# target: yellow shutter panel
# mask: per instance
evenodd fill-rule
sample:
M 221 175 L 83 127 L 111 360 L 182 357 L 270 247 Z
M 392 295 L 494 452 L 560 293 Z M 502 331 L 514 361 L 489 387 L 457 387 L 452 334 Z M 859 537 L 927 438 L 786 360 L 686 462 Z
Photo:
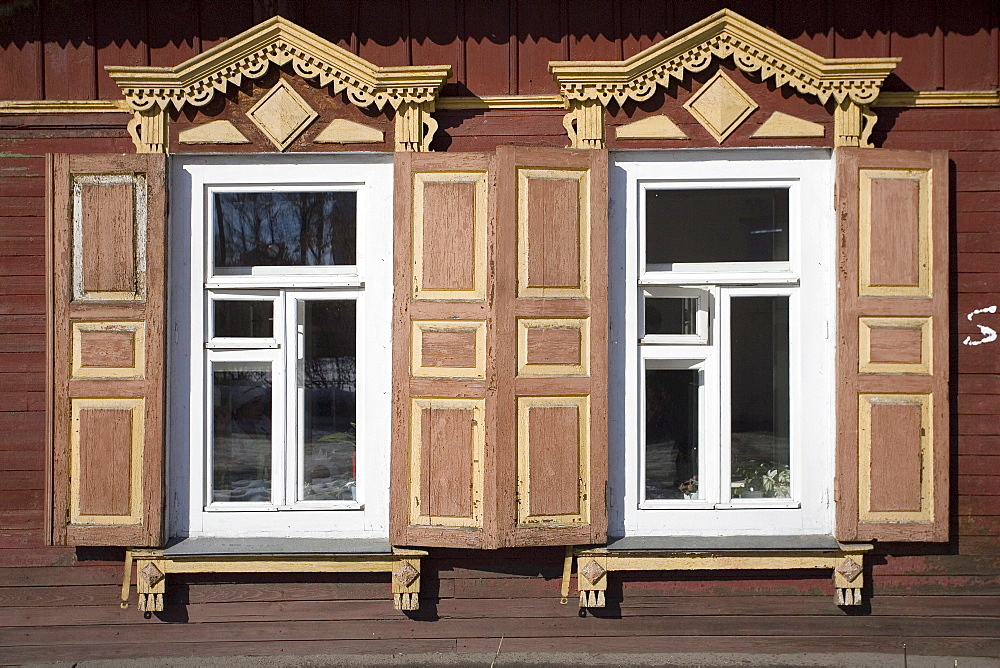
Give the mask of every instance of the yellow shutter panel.
M 396 165 L 394 408 L 390 534 L 395 545 L 495 547 L 603 542 L 606 535 L 605 483 L 607 475 L 606 368 L 607 296 L 606 152 L 504 147 L 495 154 L 399 154 Z
M 165 209 L 165 155 L 55 155 L 50 162 L 50 225 L 49 229 L 53 411 L 52 420 L 53 514 L 53 543 L 68 545 L 160 546 L 163 541 L 163 454 L 165 277 L 164 273 Z
M 948 385 L 948 162 L 946 152 L 895 151 L 845 148 L 837 150 L 837 184 L 839 216 L 838 355 L 837 536 L 840 540 L 945 541 L 948 537 L 948 476 L 949 456 Z

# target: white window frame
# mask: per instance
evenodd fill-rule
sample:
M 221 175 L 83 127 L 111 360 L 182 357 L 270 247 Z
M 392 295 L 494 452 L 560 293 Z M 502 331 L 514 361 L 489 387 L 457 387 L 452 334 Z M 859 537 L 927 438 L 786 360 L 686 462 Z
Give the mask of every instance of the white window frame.
M 362 154 L 300 156 L 198 156 L 171 159 L 171 215 L 169 235 L 169 265 L 168 488 L 168 525 L 171 536 L 383 538 L 388 535 L 389 448 L 391 435 L 392 199 L 393 166 L 391 155 Z M 285 374 L 295 374 L 302 348 L 299 326 L 303 300 L 351 299 L 357 302 L 356 437 L 357 494 L 355 499 L 335 501 L 297 501 L 299 459 L 301 455 L 298 382 L 286 382 Z M 357 191 L 356 265 L 344 266 L 278 268 L 259 267 L 248 273 L 213 272 L 211 221 L 213 192 L 228 191 Z M 212 361 L 266 361 L 272 364 L 272 438 L 281 439 L 288 433 L 290 442 L 272 449 L 273 502 L 212 502 L 210 498 L 212 405 L 209 372 Z M 274 300 L 274 331 L 271 339 L 213 337 L 209 329 L 214 299 Z M 275 488 L 288 491 L 283 499 Z
M 622 410 L 610 414 L 609 535 L 784 535 L 833 534 L 835 345 L 835 246 L 832 153 L 825 149 L 721 149 L 717 150 L 613 151 L 610 160 L 611 286 L 610 315 L 613 348 L 610 383 L 611 395 L 622 397 Z M 735 296 L 789 295 L 791 499 L 728 499 L 730 449 L 727 402 L 729 373 L 728 336 L 728 299 Z M 789 187 L 789 257 L 788 262 L 691 264 L 646 268 L 644 258 L 646 189 L 746 188 Z M 712 467 L 719 489 L 701 489 L 701 500 L 644 500 L 644 368 L 651 363 L 659 368 L 699 368 L 702 381 L 699 391 L 699 471 Z M 710 316 L 705 335 L 643 337 L 643 294 L 680 294 L 703 289 Z M 708 380 L 717 373 L 718 388 Z

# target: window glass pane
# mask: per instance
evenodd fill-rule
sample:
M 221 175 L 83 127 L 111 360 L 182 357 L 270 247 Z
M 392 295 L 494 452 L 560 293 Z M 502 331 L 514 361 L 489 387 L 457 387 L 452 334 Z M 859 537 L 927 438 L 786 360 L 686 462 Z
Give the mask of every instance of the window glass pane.
M 216 268 L 242 268 L 256 266 L 291 266 L 352 265 L 356 263 L 356 192 L 225 192 L 215 194 L 214 264 Z
M 731 395 L 732 471 L 733 495 L 744 497 L 789 497 L 789 318 L 788 297 L 732 297 L 731 302 Z
M 302 384 L 303 466 L 303 487 L 301 498 L 305 500 L 351 500 L 356 496 L 356 302 L 352 300 L 308 301 L 304 303 L 304 340 Z
M 214 305 L 214 337 L 235 337 L 268 338 L 273 337 L 273 317 L 274 303 L 269 300 L 256 301 L 236 300 L 229 301 L 215 300 Z
M 683 263 L 788 261 L 788 190 L 784 188 L 740 189 L 648 190 L 646 196 L 646 265 Z
M 666 499 L 700 498 L 698 491 L 698 397 L 699 374 L 698 370 L 647 369 L 645 373 L 645 496 L 647 500 Z
M 647 298 L 645 300 L 645 334 L 685 335 L 696 334 L 697 298 L 689 297 Z
M 272 411 L 272 385 L 270 364 L 258 362 L 214 362 L 213 367 L 213 483 L 212 500 L 232 502 L 267 502 L 271 501 Z

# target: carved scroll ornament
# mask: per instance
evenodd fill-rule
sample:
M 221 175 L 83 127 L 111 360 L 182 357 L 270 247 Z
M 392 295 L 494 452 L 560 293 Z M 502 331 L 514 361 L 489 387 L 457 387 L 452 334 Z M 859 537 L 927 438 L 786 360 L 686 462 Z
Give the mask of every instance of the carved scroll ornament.
M 397 108 L 404 103 L 432 102 L 451 71 L 448 65 L 428 66 L 379 67 L 280 17 L 276 16 L 233 38 L 175 67 L 106 67 L 107 71 L 119 86 L 128 104 L 136 111 L 145 111 L 153 108 L 166 109 L 170 104 L 179 110 L 185 105 L 204 106 L 218 93 L 224 93 L 229 84 L 240 85 L 244 78 L 257 79 L 266 73 L 271 64 L 282 66 L 290 63 L 295 73 L 307 80 L 317 79 L 321 86 L 331 85 L 334 95 L 345 91 L 349 100 L 360 107 Z
M 800 93 L 816 95 L 824 105 L 831 97 L 839 104 L 848 99 L 858 105 L 869 105 L 878 95 L 883 81 L 896 66 L 899 58 L 824 58 L 729 10 L 722 10 L 623 61 L 569 62 L 551 62 L 549 68 L 560 86 L 562 95 L 569 101 L 597 99 L 606 106 L 613 100 L 621 104 L 627 100 L 644 101 L 654 94 L 658 85 L 668 86 L 672 78 L 682 80 L 688 74 L 704 70 L 712 64 L 714 58 L 723 59 L 732 56 L 737 67 L 747 73 L 758 73 L 763 80 L 774 79 L 777 86 L 789 85 Z

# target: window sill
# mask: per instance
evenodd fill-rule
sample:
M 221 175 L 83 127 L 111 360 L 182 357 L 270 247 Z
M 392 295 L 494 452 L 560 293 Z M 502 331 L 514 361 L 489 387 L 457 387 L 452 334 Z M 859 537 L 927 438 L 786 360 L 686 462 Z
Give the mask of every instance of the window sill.
M 803 535 L 799 536 L 725 536 L 721 537 L 675 536 L 626 537 L 611 540 L 606 547 L 575 549 L 581 607 L 604 608 L 609 571 L 763 570 L 832 569 L 837 606 L 858 606 L 862 604 L 862 589 L 864 585 L 863 555 L 873 547 L 869 544 L 844 544 L 827 535 Z
M 136 549 L 127 552 L 123 593 L 123 607 L 127 606 L 128 590 L 133 558 L 136 563 L 136 578 L 140 611 L 149 612 L 163 611 L 167 575 L 177 573 L 391 573 L 391 583 L 394 605 L 397 610 L 415 610 L 419 608 L 420 570 L 421 558 L 427 555 L 427 551 L 394 548 L 385 539 L 265 538 L 233 538 L 196 537 L 171 540 L 163 550 Z
M 354 539 L 254 537 L 246 538 L 202 537 L 173 538 L 162 551 L 164 557 L 173 558 L 239 556 L 245 557 L 327 555 L 381 555 L 394 553 L 388 539 Z

